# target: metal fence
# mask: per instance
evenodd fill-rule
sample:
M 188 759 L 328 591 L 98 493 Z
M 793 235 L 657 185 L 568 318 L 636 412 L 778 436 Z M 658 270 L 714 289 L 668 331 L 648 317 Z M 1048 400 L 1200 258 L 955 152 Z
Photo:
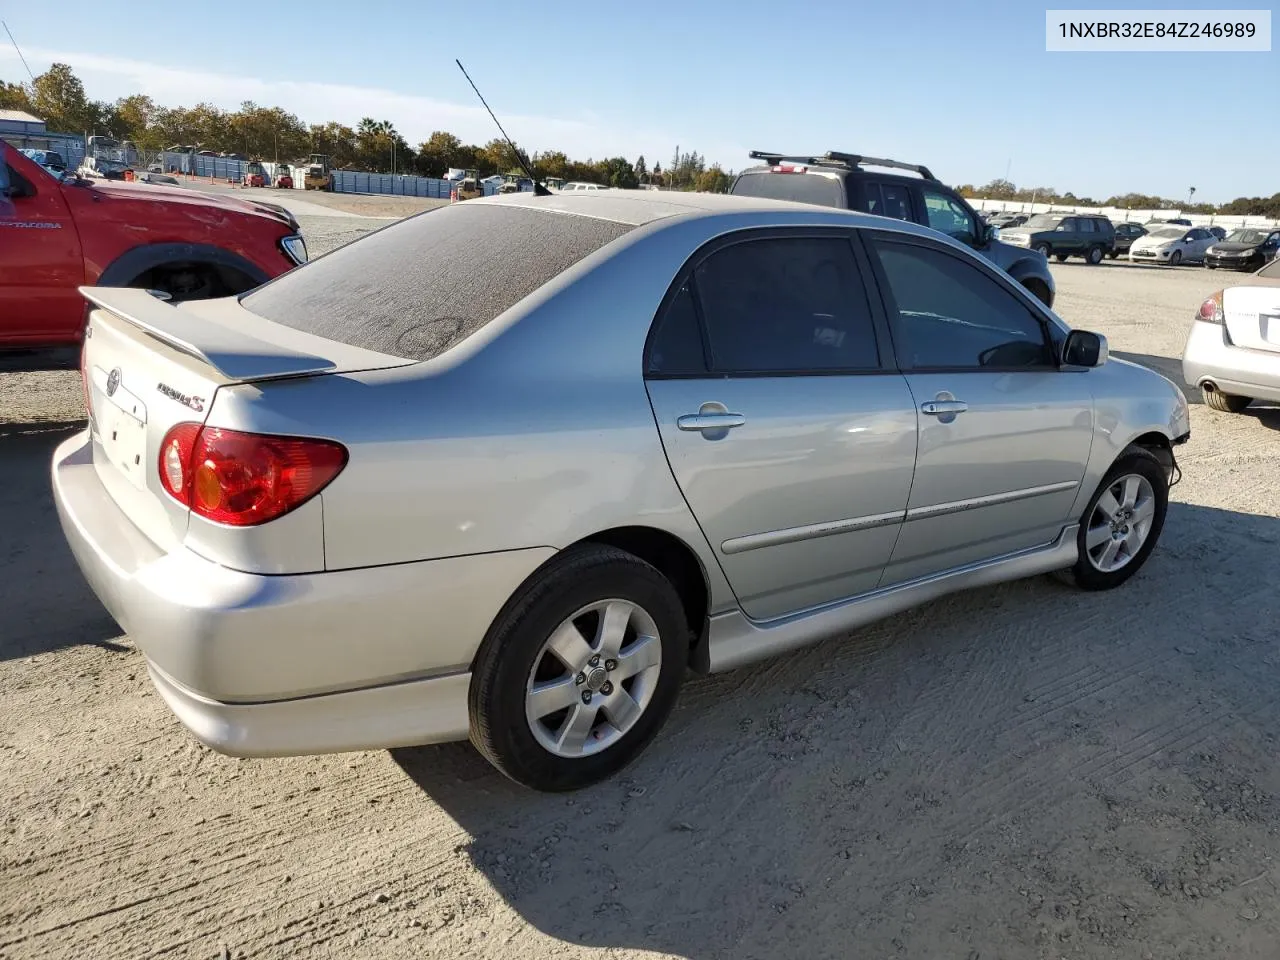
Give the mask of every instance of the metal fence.
M 985 198 L 970 201 L 974 207 L 983 212 L 1005 212 L 1025 214 L 1102 214 L 1114 222 L 1135 222 L 1140 224 L 1156 219 L 1185 218 L 1196 226 L 1220 226 L 1227 229 L 1246 227 L 1268 229 L 1280 226 L 1280 221 L 1256 216 L 1232 215 L 1184 214 L 1180 209 L 1148 210 L 1133 210 L 1110 207 L 1090 207 L 1057 203 L 1033 203 L 1017 201 L 990 200 Z

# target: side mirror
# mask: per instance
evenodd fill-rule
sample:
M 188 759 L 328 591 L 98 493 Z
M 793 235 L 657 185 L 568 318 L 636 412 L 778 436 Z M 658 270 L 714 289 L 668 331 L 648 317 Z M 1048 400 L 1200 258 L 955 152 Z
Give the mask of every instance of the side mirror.
M 1073 330 L 1068 334 L 1062 350 L 1062 362 L 1064 366 L 1086 369 L 1101 366 L 1106 362 L 1109 354 L 1108 342 L 1105 337 L 1099 334 L 1082 330 Z
M 998 240 L 1000 236 L 1000 227 L 990 224 L 984 224 L 982 231 L 982 242 L 984 245 Z

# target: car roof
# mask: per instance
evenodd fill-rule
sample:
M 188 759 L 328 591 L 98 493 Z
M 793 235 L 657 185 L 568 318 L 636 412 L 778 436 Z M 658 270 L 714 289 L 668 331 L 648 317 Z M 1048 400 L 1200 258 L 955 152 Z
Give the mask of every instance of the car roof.
M 834 216 L 848 221 L 850 226 L 877 227 L 881 229 L 903 229 L 913 232 L 924 230 L 913 223 L 840 209 L 799 202 L 733 195 L 673 191 L 602 190 L 561 193 L 542 198 L 530 192 L 468 202 L 528 206 L 564 214 L 572 214 L 637 226 L 672 217 L 710 217 L 719 215 L 760 213 L 801 214 L 828 221 Z

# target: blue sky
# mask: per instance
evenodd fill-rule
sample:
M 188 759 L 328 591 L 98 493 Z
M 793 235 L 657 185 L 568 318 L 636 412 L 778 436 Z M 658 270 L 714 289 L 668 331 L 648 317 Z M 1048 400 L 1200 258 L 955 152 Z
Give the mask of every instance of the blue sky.
M 665 164 L 679 144 L 727 167 L 742 168 L 750 148 L 803 152 L 838 149 L 925 163 L 947 183 L 983 183 L 1007 173 L 1017 185 L 1045 185 L 1099 198 L 1133 190 L 1183 198 L 1194 184 L 1198 199 L 1213 201 L 1280 192 L 1280 53 L 1045 53 L 1045 5 L 1018 0 L 833 4 L 761 2 L 571 6 L 499 0 L 476 4 L 397 5 L 383 0 L 132 5 L 128 15 L 107 16 L 100 2 L 0 5 L 0 10 L 37 74 L 56 58 L 73 64 L 93 98 L 113 99 L 141 88 L 161 103 L 190 105 L 201 98 L 230 108 L 247 98 L 292 110 L 306 121 L 388 119 L 414 144 L 440 128 L 481 143 L 496 134 L 452 60 L 459 56 L 513 137 L 525 148 L 563 150 L 578 158 L 642 154 Z M 0 78 L 25 78 L 7 38 L 0 35 Z M 1195 9 L 1247 7 L 1199 1 Z

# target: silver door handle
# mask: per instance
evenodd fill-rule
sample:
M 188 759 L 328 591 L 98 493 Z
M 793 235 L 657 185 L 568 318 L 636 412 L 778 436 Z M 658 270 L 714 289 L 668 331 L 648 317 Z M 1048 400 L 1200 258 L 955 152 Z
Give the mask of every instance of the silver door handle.
M 966 402 L 957 400 L 941 400 L 926 402 L 920 405 L 921 412 L 927 415 L 936 416 L 961 413 L 967 411 L 968 407 Z
M 677 420 L 677 425 L 680 430 L 694 431 L 722 430 L 744 425 L 747 421 L 744 415 L 733 413 L 713 413 L 709 414 L 693 414 L 680 416 Z

